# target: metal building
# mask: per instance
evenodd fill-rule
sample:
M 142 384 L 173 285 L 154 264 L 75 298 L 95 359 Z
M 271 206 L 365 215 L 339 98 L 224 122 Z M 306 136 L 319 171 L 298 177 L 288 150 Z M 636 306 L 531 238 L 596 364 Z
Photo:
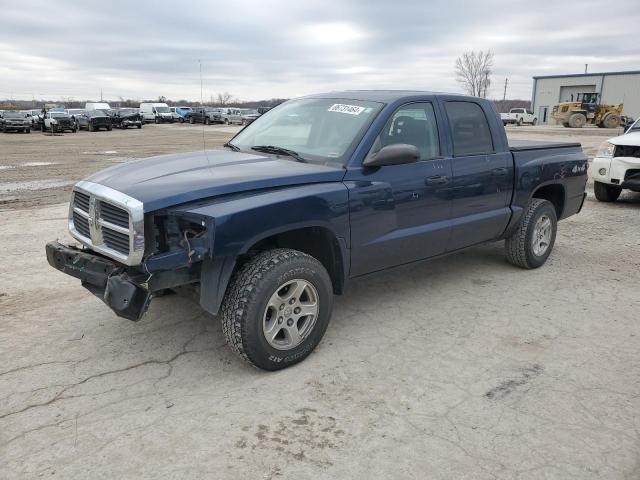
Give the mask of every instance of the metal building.
M 578 74 L 539 76 L 533 77 L 533 86 L 532 101 L 533 111 L 538 116 L 539 124 L 552 124 L 556 123 L 550 116 L 553 106 L 560 102 L 571 101 L 571 94 L 575 99 L 577 93 L 588 92 L 596 92 L 600 94 L 601 103 L 610 104 L 624 103 L 623 114 L 636 119 L 640 117 L 640 71 L 627 71 L 625 72 L 613 72 Z

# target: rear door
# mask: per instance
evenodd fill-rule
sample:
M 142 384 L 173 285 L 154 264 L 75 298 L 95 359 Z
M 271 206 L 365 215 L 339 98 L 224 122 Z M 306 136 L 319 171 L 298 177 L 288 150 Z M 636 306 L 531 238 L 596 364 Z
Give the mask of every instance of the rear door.
M 469 99 L 461 100 L 455 99 L 442 102 L 449 125 L 451 160 L 453 179 L 451 191 L 452 197 L 452 236 L 447 249 L 449 251 L 497 238 L 504 231 L 511 214 L 509 206 L 513 187 L 513 165 L 511 152 L 502 150 L 502 145 L 496 145 L 498 121 L 490 121 L 481 104 Z

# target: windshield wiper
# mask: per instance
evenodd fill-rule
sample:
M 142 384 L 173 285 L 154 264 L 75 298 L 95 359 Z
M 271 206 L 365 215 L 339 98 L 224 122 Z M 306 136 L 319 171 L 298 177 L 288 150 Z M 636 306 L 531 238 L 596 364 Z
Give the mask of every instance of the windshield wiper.
M 239 152 L 240 150 L 241 149 L 237 146 L 229 142 L 228 142 L 224 144 L 223 147 L 227 147 L 231 149 L 236 152 Z
M 307 163 L 307 160 L 301 156 L 297 152 L 281 147 L 270 145 L 257 145 L 250 148 L 256 151 L 267 153 L 279 154 L 283 154 L 291 157 L 302 163 Z

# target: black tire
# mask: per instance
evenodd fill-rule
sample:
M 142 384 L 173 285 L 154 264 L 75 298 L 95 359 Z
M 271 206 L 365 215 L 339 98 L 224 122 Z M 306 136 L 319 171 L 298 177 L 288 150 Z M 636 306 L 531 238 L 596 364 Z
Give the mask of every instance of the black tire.
M 598 201 L 605 202 L 615 202 L 621 194 L 622 188 L 618 186 L 606 184 L 598 181 L 594 181 L 594 190 L 595 196 Z
M 585 126 L 587 122 L 587 119 L 585 115 L 581 113 L 572 113 L 568 120 L 568 125 L 572 128 L 581 128 Z
M 230 120 L 227 118 L 225 118 L 224 121 L 225 125 L 230 125 Z
M 29 134 L 31 133 L 31 129 L 29 128 L 28 127 L 25 131 L 25 133 Z
M 536 119 L 535 117 L 532 122 L 532 125 L 535 126 L 537 125 L 538 121 L 537 117 Z
M 204 121 L 205 126 L 206 125 L 209 125 L 210 124 L 210 120 L 207 116 Z
M 557 218 L 555 208 L 551 202 L 541 199 L 533 198 L 524 212 L 517 228 L 514 232 L 505 242 L 506 257 L 508 262 L 516 266 L 527 269 L 537 268 L 541 266 L 545 263 L 553 248 L 555 241 L 557 229 Z M 550 221 L 551 225 L 550 240 L 545 250 L 540 254 L 534 253 L 533 243 L 536 224 L 545 215 Z
M 195 122 L 194 117 L 189 117 L 189 122 L 190 124 L 194 124 Z
M 141 129 L 142 128 L 142 124 L 140 124 L 136 126 L 138 127 L 136 128 Z
M 517 121 L 517 126 L 522 126 L 523 124 L 523 119 L 521 118 L 520 117 Z
M 154 117 L 154 122 L 155 124 L 159 124 L 160 122 L 158 117 Z
M 326 330 L 331 316 L 333 300 L 333 292 L 331 280 L 326 270 L 318 260 L 302 252 L 289 249 L 275 249 L 260 253 L 243 265 L 232 279 L 225 295 L 221 310 L 223 332 L 228 343 L 237 355 L 259 368 L 270 371 L 282 369 L 300 362 L 312 352 L 321 340 Z M 313 285 L 318 295 L 318 315 L 310 330 L 299 344 L 288 350 L 277 349 L 270 345 L 263 332 L 263 321 L 269 300 L 279 287 L 294 279 L 303 280 Z

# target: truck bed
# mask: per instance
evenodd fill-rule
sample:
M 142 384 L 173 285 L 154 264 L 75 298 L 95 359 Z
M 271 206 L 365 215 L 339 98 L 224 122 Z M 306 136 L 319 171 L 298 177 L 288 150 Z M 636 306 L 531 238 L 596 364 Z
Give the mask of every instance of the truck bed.
M 525 140 L 508 140 L 509 148 L 512 151 L 524 151 L 537 150 L 559 148 L 580 148 L 582 144 L 575 142 L 577 143 L 549 143 L 541 141 Z

